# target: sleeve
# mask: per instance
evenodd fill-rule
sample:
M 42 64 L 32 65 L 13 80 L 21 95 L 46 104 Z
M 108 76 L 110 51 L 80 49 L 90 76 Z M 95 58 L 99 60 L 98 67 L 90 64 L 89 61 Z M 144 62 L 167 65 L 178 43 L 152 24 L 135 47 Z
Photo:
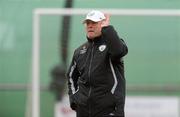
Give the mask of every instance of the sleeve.
M 104 37 L 107 43 L 107 45 L 109 49 L 109 53 L 112 60 L 118 59 L 124 56 L 128 53 L 128 49 L 124 41 L 122 41 L 124 40 L 120 38 L 117 33 L 113 27 L 114 26 L 106 26 L 108 27 L 103 27 L 102 30 L 103 37 Z
M 75 56 L 73 56 L 73 58 L 67 73 L 68 83 L 68 91 L 70 103 L 71 108 L 74 110 L 75 110 L 76 106 L 75 101 L 73 97 L 75 97 L 73 95 L 75 94 L 78 89 L 78 87 L 77 82 L 80 75 L 78 69 L 77 68 L 77 64 L 75 58 Z
M 113 27 L 113 26 L 102 27 L 102 32 L 103 36 L 106 41 L 108 48 L 108 52 L 112 61 L 117 61 L 121 62 L 122 59 L 120 59 L 128 53 L 128 48 L 123 39 L 120 38 L 117 33 Z M 120 78 L 118 81 L 118 86 L 116 87 L 115 94 L 114 94 L 117 101 L 115 109 L 113 113 L 111 113 L 109 114 L 113 117 L 124 117 L 124 110 L 125 94 L 125 82 L 124 78 Z M 125 75 L 121 74 L 122 76 L 120 77 L 125 77 L 123 76 Z M 124 63 L 120 63 L 122 64 Z M 124 65 L 120 65 L 122 66 Z M 123 67 L 122 69 L 124 69 Z

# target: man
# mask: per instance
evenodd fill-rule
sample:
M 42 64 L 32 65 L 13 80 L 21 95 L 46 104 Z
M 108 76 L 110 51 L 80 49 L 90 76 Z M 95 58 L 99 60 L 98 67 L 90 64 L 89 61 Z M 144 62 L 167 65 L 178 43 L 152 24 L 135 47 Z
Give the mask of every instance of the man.
M 68 83 L 70 103 L 71 108 L 76 111 L 78 117 L 124 117 L 125 92 L 124 66 L 122 57 L 126 55 L 128 51 L 128 49 L 126 45 L 122 39 L 120 39 L 118 35 L 114 29 L 113 26 L 109 25 L 109 16 L 102 13 L 103 12 L 93 10 L 87 14 L 86 18 L 83 23 L 85 24 L 87 38 L 87 42 L 83 44 L 75 50 L 73 58 L 67 74 L 68 79 Z

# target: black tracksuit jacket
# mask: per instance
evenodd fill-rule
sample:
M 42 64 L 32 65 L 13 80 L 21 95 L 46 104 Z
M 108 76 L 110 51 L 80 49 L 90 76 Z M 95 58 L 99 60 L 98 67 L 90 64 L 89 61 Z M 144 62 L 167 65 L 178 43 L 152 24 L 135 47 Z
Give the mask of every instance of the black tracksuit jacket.
M 76 111 L 78 117 L 112 117 L 110 116 L 117 117 L 124 117 L 125 92 L 125 88 L 124 67 L 123 59 L 122 57 L 126 55 L 128 51 L 128 49 L 126 45 L 122 39 L 120 39 L 117 33 L 112 26 L 102 27 L 102 35 L 92 40 L 88 39 L 88 41 L 75 50 L 72 62 L 70 66 L 67 74 L 68 80 L 68 84 L 70 103 L 71 108 Z

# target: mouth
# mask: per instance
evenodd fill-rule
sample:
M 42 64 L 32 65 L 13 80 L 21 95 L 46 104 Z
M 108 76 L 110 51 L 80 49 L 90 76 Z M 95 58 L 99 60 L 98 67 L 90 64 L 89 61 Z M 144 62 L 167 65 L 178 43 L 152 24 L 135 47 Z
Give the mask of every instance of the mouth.
M 93 30 L 89 30 L 88 32 L 95 32 Z

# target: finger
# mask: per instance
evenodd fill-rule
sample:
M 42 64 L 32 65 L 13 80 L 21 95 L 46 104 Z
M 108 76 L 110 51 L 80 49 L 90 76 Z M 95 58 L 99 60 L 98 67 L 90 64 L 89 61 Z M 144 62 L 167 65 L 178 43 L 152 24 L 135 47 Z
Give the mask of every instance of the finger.
M 109 22 L 110 18 L 110 14 L 106 14 L 108 13 L 104 14 L 104 15 L 107 21 L 108 20 Z

